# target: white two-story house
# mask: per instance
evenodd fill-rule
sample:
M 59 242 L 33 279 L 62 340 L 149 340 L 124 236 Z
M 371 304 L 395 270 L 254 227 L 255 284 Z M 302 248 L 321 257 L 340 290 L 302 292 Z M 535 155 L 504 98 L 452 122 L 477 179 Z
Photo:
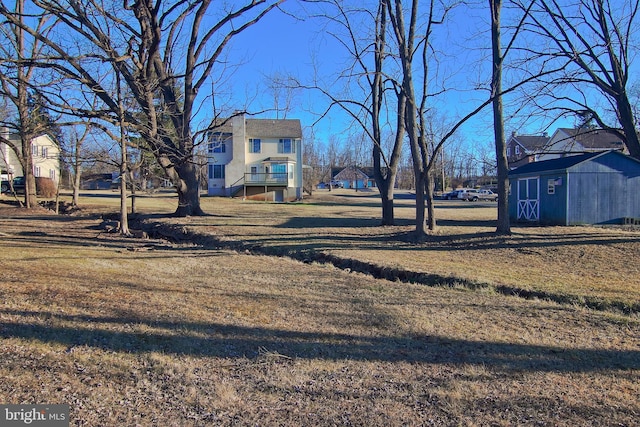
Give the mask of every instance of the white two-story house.
M 51 178 L 57 186 L 60 176 L 60 148 L 48 134 L 43 134 L 32 139 L 31 145 L 33 164 L 33 173 L 35 177 L 42 177 Z M 6 144 L 0 143 L 0 167 L 3 179 L 19 177 L 24 175 L 21 163 L 12 148 Z M 21 143 L 18 135 L 9 133 L 6 129 L 3 132 L 3 137 L 9 140 L 20 149 Z
M 230 119 L 209 134 L 208 151 L 208 194 L 218 196 L 239 196 L 274 201 L 294 200 L 302 198 L 303 181 L 302 176 L 302 130 L 300 120 L 294 119 L 250 119 L 241 114 Z

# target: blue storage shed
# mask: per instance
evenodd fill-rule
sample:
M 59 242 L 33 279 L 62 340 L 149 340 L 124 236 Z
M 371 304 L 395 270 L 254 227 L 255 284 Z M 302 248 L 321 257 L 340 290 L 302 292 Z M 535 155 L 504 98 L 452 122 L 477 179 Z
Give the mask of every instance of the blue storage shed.
M 536 222 L 542 224 L 559 225 L 608 224 L 640 223 L 640 161 L 616 151 L 596 152 L 531 163 L 510 171 L 509 211 L 511 222 Z

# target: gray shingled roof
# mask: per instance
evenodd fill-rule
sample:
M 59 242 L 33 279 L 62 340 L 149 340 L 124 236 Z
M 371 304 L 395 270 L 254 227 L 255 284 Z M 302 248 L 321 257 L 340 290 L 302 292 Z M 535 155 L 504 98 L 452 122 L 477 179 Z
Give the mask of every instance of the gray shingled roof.
M 302 131 L 300 119 L 245 119 L 247 137 L 266 138 L 302 138 Z M 215 129 L 216 132 L 233 133 L 232 120 L 230 119 Z M 218 120 L 219 124 L 224 120 Z
M 560 129 L 572 137 L 584 147 L 588 149 L 619 149 L 623 147 L 623 141 L 617 134 L 611 131 L 600 129 L 594 129 L 590 130 L 578 129 L 562 128 Z
M 519 144 L 523 147 L 528 151 L 534 152 L 543 149 L 548 142 L 550 138 L 547 136 L 520 135 L 519 135 L 513 137 L 516 141 Z
M 246 119 L 246 132 L 248 137 L 278 138 L 283 137 L 298 138 L 302 138 L 302 131 L 301 124 L 299 119 Z
M 602 152 L 594 152 L 585 154 L 575 155 L 554 159 L 530 163 L 529 163 L 510 171 L 509 176 L 535 173 L 548 171 L 565 170 L 582 162 L 601 155 L 605 153 Z

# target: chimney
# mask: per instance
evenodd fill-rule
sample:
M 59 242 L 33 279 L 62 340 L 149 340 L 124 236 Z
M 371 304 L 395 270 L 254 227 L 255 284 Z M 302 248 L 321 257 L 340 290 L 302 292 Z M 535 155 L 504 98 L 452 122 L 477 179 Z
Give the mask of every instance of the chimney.
M 243 140 L 245 136 L 246 124 L 245 116 L 244 112 L 240 110 L 235 110 L 232 120 L 232 124 L 233 134 L 240 136 Z

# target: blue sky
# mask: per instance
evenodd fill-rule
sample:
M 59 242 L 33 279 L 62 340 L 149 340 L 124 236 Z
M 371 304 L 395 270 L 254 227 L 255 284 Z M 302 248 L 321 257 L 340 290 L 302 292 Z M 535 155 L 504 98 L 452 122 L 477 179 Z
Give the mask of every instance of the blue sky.
M 259 92 L 259 96 L 250 105 L 252 111 L 275 109 L 274 95 L 269 90 L 269 78 L 278 74 L 282 76 L 292 75 L 307 83 L 314 75 L 313 66 L 314 57 L 319 62 L 321 74 L 333 72 L 337 56 L 343 53 L 333 38 L 322 33 L 313 22 L 300 20 L 276 10 L 271 12 L 259 22 L 236 37 L 233 43 L 234 55 L 246 62 L 232 77 L 233 85 L 239 94 Z M 310 126 L 318 119 L 317 115 L 326 109 L 327 100 L 308 91 L 297 91 L 293 110 L 287 113 L 287 118 L 300 118 L 304 126 Z M 326 139 L 332 134 L 343 134 L 346 117 L 337 109 L 314 128 L 320 139 Z M 270 111 L 258 117 L 272 118 L 276 116 L 276 111 Z M 246 100 L 240 95 L 239 104 Z
M 309 81 L 313 78 L 312 57 L 317 61 L 319 73 L 326 78 L 342 68 L 345 54 L 342 47 L 329 35 L 322 33 L 318 20 L 302 21 L 275 10 L 237 37 L 234 42 L 233 58 L 242 58 L 246 63 L 233 73 L 232 82 L 239 105 L 247 99 L 246 93 L 258 95 L 250 104 L 252 111 L 274 108 L 273 95 L 269 92 L 267 81 L 269 76 L 279 73 L 283 75 L 295 75 L 303 81 Z M 434 106 L 442 116 L 455 120 L 470 111 L 487 96 L 485 85 L 483 90 L 474 90 L 475 84 L 486 78 L 490 59 L 488 55 L 488 10 L 483 6 L 459 11 L 453 15 L 451 24 L 437 28 L 435 42 L 443 51 L 439 72 L 447 75 L 448 86 L 454 89 L 438 99 Z M 462 128 L 460 138 L 468 146 L 493 146 L 492 115 L 490 106 Z M 300 118 L 304 126 L 310 126 L 318 118 L 314 114 L 323 112 L 328 104 L 326 99 L 308 92 L 298 94 L 293 111 L 288 113 L 288 118 Z M 326 142 L 330 137 L 348 138 L 350 119 L 336 107 L 327 117 L 314 126 L 314 131 L 319 141 Z M 543 124 L 530 124 L 517 130 L 521 133 L 541 132 Z M 269 112 L 260 117 L 275 117 L 275 112 Z M 295 7 L 300 7 L 297 2 L 289 2 Z M 507 123 L 508 131 L 512 130 L 511 124 Z M 297 10 L 296 16 L 303 15 Z

